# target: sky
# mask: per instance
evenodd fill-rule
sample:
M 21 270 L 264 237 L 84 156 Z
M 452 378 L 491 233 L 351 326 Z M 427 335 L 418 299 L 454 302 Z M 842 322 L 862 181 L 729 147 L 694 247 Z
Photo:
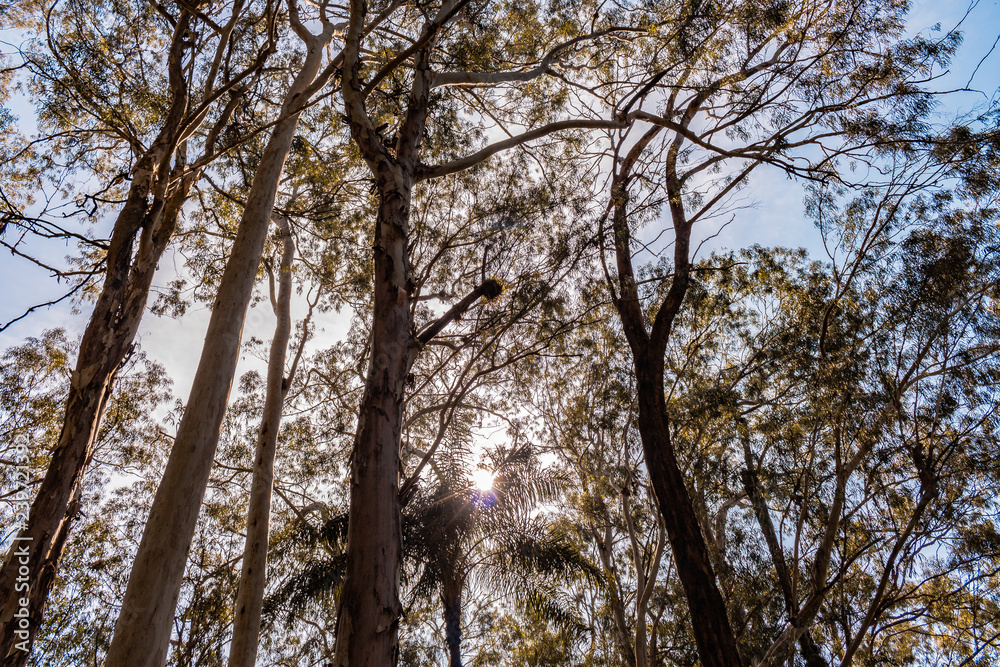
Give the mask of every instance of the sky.
M 958 23 L 964 34 L 964 42 L 950 68 L 934 85 L 935 90 L 956 90 L 943 98 L 938 112 L 942 122 L 980 110 L 1000 95 L 1000 46 L 996 44 L 1000 31 L 1000 2 L 989 0 L 972 5 L 952 0 L 918 0 L 911 5 L 909 30 L 927 35 L 943 34 Z M 738 249 L 754 244 L 765 246 L 804 247 L 816 259 L 826 259 L 821 237 L 818 230 L 804 216 L 802 183 L 791 180 L 780 170 L 763 166 L 751 176 L 751 186 L 741 194 L 751 208 L 738 212 L 736 219 L 720 231 L 719 224 L 708 223 L 696 230 L 693 245 L 713 234 L 719 235 L 703 246 L 701 257 L 716 249 Z M 941 23 L 942 32 L 935 33 L 930 29 L 937 23 Z
M 822 257 L 822 244 L 817 230 L 803 217 L 802 184 L 792 181 L 782 172 L 764 167 L 757 170 L 743 196 L 746 207 L 737 211 L 735 219 L 721 231 L 717 222 L 707 223 L 696 228 L 696 242 L 717 234 L 702 247 L 701 257 L 713 250 L 736 249 L 756 243 L 766 246 L 806 247 L 814 257 Z M 965 42 L 949 73 L 938 82 L 937 89 L 971 88 L 986 92 L 962 92 L 949 95 L 940 109 L 943 117 L 970 112 L 989 103 L 1000 85 L 1000 49 L 993 51 L 1000 29 L 1000 8 L 997 1 L 984 0 L 975 5 L 961 26 L 965 33 Z M 138 336 L 139 345 L 149 357 L 163 364 L 173 379 L 175 396 L 184 399 L 188 393 L 210 314 L 207 307 L 195 303 L 181 320 L 145 315 Z M 0 255 L 0 284 L 7 287 L 0 302 L 0 323 L 18 316 L 29 306 L 59 296 L 61 287 L 45 271 L 5 252 Z M 84 304 L 79 313 L 65 303 L 36 312 L 0 333 L 0 350 L 19 343 L 52 327 L 65 327 L 72 337 L 82 333 L 91 304 Z M 969 4 L 936 0 L 917 0 L 911 9 L 910 30 L 926 30 L 938 22 L 945 30 L 959 22 L 969 9 Z M 253 336 L 269 342 L 275 320 L 266 301 L 249 311 L 244 330 L 244 341 Z M 346 312 L 317 315 L 317 333 L 313 345 L 327 345 L 345 335 L 348 323 Z M 62 244 L 27 239 L 20 248 L 50 264 L 62 265 L 73 249 Z M 32 107 L 22 97 L 7 104 L 19 119 L 20 130 L 29 135 L 32 130 Z M 165 285 L 177 275 L 182 259 L 174 256 L 163 260 L 153 285 Z M 9 54 L 22 37 L 14 32 L 0 30 L 0 49 Z M 250 369 L 263 370 L 263 362 L 243 355 L 236 377 Z M 305 304 L 300 298 L 293 306 L 293 319 L 304 316 Z

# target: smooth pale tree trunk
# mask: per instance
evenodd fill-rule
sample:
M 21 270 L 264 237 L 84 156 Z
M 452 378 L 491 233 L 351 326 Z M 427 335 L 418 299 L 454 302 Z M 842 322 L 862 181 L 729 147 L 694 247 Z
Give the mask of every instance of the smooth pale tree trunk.
M 593 534 L 605 577 L 610 593 L 608 597 L 614 621 L 615 638 L 625 667 L 636 667 L 635 642 L 633 637 L 630 633 L 625 618 L 625 603 L 621 592 L 617 575 L 612 565 L 610 548 L 612 543 L 611 528 L 609 523 L 604 524 L 603 535 L 595 529 Z
M 622 511 L 632 549 L 633 563 L 636 574 L 635 607 L 635 635 L 631 652 L 634 660 L 626 654 L 626 661 L 638 667 L 649 667 L 652 656 L 650 644 L 647 634 L 647 620 L 648 604 L 654 589 L 665 545 L 663 525 L 658 525 L 658 536 L 651 560 L 647 564 L 634 525 L 627 495 L 622 494 Z
M 332 39 L 332 26 L 325 26 L 322 35 L 309 41 L 306 59 L 285 98 L 280 117 L 264 150 L 254 178 L 229 259 L 221 279 L 192 388 L 161 482 L 158 487 L 135 559 L 105 665 L 109 667 L 161 667 L 166 661 L 174 614 L 187 557 L 212 466 L 238 358 L 243 324 L 262 254 L 280 177 L 309 89 L 319 71 L 325 48 Z
M 257 655 L 263 598 L 265 590 L 270 511 L 277 440 L 284 402 L 291 379 L 284 376 L 286 354 L 292 330 L 290 307 L 292 287 L 291 270 L 295 248 L 288 221 L 281 217 L 275 216 L 284 237 L 274 309 L 277 321 L 269 353 L 264 410 L 255 449 L 245 544 L 240 581 L 236 598 L 233 631 L 228 662 L 229 667 L 253 667 Z

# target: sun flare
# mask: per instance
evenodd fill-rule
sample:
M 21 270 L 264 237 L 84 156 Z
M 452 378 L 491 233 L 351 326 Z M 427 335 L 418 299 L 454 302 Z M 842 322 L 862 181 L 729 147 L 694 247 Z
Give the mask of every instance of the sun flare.
M 481 491 L 487 491 L 493 488 L 494 476 L 491 472 L 481 468 L 472 473 L 472 482 L 477 489 Z

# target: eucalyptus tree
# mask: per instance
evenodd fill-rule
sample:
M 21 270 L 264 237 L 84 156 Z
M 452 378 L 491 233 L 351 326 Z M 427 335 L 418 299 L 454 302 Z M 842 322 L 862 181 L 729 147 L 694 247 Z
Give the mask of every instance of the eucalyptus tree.
M 228 427 L 224 426 L 221 463 L 217 454 L 215 465 L 228 469 L 234 476 L 227 485 L 238 489 L 246 472 L 249 492 L 244 550 L 228 660 L 229 664 L 254 664 L 261 640 L 260 619 L 265 590 L 271 578 L 267 570 L 273 492 L 286 507 L 281 520 L 325 506 L 337 473 L 342 464 L 335 451 L 324 451 L 323 441 L 335 429 L 325 411 L 314 409 L 335 387 L 316 388 L 327 381 L 322 353 L 313 360 L 303 353 L 315 330 L 314 315 L 352 305 L 358 283 L 365 283 L 366 266 L 351 259 L 352 247 L 364 242 L 353 237 L 356 220 L 363 215 L 366 202 L 351 178 L 351 166 L 337 156 L 344 151 L 338 132 L 336 103 L 328 96 L 318 96 L 302 113 L 278 185 L 272 218 L 279 230 L 267 245 L 263 258 L 267 297 L 277 319 L 269 351 L 260 356 L 260 328 L 251 328 L 244 353 L 262 357 L 268 368 L 263 387 L 263 407 L 249 471 L 239 459 L 248 452 L 234 443 Z M 187 274 L 170 285 L 156 305 L 157 312 L 182 317 L 192 301 L 213 302 L 228 258 L 226 242 L 232 240 L 252 186 L 252 166 L 258 162 L 265 143 L 248 141 L 225 156 L 219 164 L 234 179 L 223 187 L 213 180 L 197 193 L 202 206 L 193 225 L 182 234 L 176 247 L 185 259 Z M 306 293 L 304 307 L 308 308 L 293 350 L 289 351 L 293 322 L 291 313 L 295 292 Z M 227 410 L 251 414 L 259 408 L 245 396 Z M 289 433 L 281 434 L 282 418 L 288 411 L 298 415 Z M 253 374 L 244 377 L 245 393 L 257 386 Z M 282 83 L 276 81 L 270 94 L 285 95 Z M 279 438 L 287 450 L 279 452 Z
M 663 30 L 649 39 L 659 55 L 645 84 L 616 105 L 617 114 L 628 113 L 649 125 L 634 125 L 614 139 L 607 224 L 603 230 L 602 253 L 608 288 L 634 360 L 639 426 L 649 476 L 665 523 L 679 577 L 686 595 L 703 665 L 740 665 L 743 660 L 690 494 L 671 439 L 671 415 L 666 403 L 664 354 L 692 278 L 692 229 L 725 211 L 729 196 L 748 183 L 749 175 L 761 165 L 775 166 L 789 174 L 819 180 L 838 178 L 839 165 L 849 161 L 872 164 L 883 148 L 896 148 L 922 140 L 930 97 L 919 85 L 932 79 L 934 69 L 947 61 L 959 41 L 954 33 L 936 41 L 920 37 L 901 39 L 906 7 L 876 2 L 759 3 L 683 4 L 673 31 Z M 634 255 L 645 247 L 635 240 L 636 229 L 660 208 L 666 209 L 665 229 L 672 232 L 671 260 L 653 280 L 660 283 L 650 307 L 634 266 Z
M 947 191 L 908 198 L 862 196 L 831 217 L 842 230 L 835 258 L 831 297 L 823 305 L 814 344 L 819 356 L 816 396 L 825 398 L 825 410 L 815 409 L 810 441 L 827 448 L 812 475 L 833 474 L 828 510 L 816 527 L 812 589 L 796 607 L 797 628 L 782 632 L 784 642 L 794 641 L 822 604 L 837 608 L 838 627 L 826 628 L 830 649 L 847 666 L 861 653 L 871 660 L 898 653 L 962 655 L 968 648 L 923 613 L 925 601 L 938 598 L 940 585 L 963 589 L 983 575 L 967 569 L 968 552 L 977 550 L 988 573 L 994 549 L 978 542 L 974 547 L 958 537 L 994 524 L 981 510 L 980 499 L 997 481 L 982 464 L 995 449 L 995 406 L 988 388 L 996 375 L 997 323 L 991 307 L 998 286 L 995 211 L 952 201 Z M 840 565 L 827 582 L 816 582 L 835 553 Z M 993 640 L 971 632 L 975 651 L 990 651 Z M 942 562 L 925 562 L 921 555 L 928 548 L 943 549 Z M 855 600 L 847 605 L 826 590 L 836 587 Z M 764 657 L 777 663 L 782 653 L 780 640 Z M 801 543 L 812 524 L 803 517 L 797 523 L 807 526 L 798 538 Z M 806 500 L 824 487 L 806 486 Z M 983 617 L 986 628 L 996 619 Z
M 544 382 L 535 388 L 532 404 L 541 425 L 541 442 L 558 456 L 558 463 L 572 480 L 561 519 L 578 540 L 583 551 L 603 576 L 592 584 L 582 581 L 576 593 L 579 607 L 586 610 L 593 635 L 586 665 L 653 665 L 664 659 L 683 665 L 698 659 L 689 619 L 684 609 L 683 596 L 669 552 L 665 530 L 643 462 L 641 442 L 636 426 L 636 402 L 630 358 L 621 354 L 626 344 L 605 300 L 604 287 L 600 282 L 590 282 L 585 290 L 585 299 L 592 304 L 591 320 L 571 334 L 564 347 L 576 353 L 545 360 Z M 729 598 L 723 577 L 723 594 Z
M 281 174 L 295 135 L 299 117 L 314 96 L 327 85 L 339 68 L 341 56 L 325 57 L 338 29 L 333 21 L 335 9 L 322 2 L 314 8 L 314 15 L 302 16 L 294 0 L 287 4 L 289 25 L 307 50 L 295 72 L 255 172 L 232 249 L 220 282 L 192 391 L 158 492 L 136 558 L 108 657 L 108 665 L 160 665 L 165 658 L 170 636 L 171 617 L 180 590 L 186 557 L 211 469 L 238 356 L 242 327 L 261 258 Z M 314 35 L 305 24 L 315 18 L 320 31 Z
M 271 275 L 271 304 L 277 319 L 268 359 L 264 412 L 262 417 L 253 460 L 254 469 L 247 515 L 246 541 L 241 568 L 240 584 L 235 603 L 235 619 L 228 663 L 231 667 L 254 664 L 259 640 L 260 617 L 264 594 L 272 492 L 277 441 L 285 399 L 296 372 L 307 337 L 308 319 L 304 322 L 301 338 L 290 369 L 286 372 L 286 357 L 292 330 L 291 306 L 292 290 L 292 265 L 295 249 L 288 220 L 279 214 L 277 218 L 282 236 L 282 246 L 275 293 L 273 271 Z
M 762 479 L 771 480 L 770 474 L 744 462 L 755 459 L 741 447 L 746 434 L 744 418 L 757 391 L 776 406 L 800 406 L 803 388 L 795 386 L 813 370 L 790 341 L 815 317 L 804 304 L 821 298 L 828 281 L 821 263 L 809 260 L 805 252 L 755 247 L 735 254 L 715 255 L 699 263 L 687 297 L 687 307 L 679 314 L 666 358 L 668 408 L 673 416 L 672 433 L 681 467 L 689 472 L 689 494 L 715 570 L 720 573 L 720 589 L 735 620 L 741 650 L 749 659 L 760 660 L 780 632 L 784 615 L 795 606 L 784 594 L 789 569 L 779 549 L 772 560 L 772 547 L 780 542 L 781 521 L 776 527 L 769 510 Z M 802 657 L 809 665 L 825 664 L 809 630 L 802 635 Z M 776 412 L 776 419 L 788 419 L 788 413 Z
M 722 544 L 712 552 L 714 566 L 735 574 L 736 594 L 728 602 L 755 632 L 742 635 L 741 650 L 763 664 L 785 664 L 797 643 L 805 664 L 919 660 L 945 655 L 961 660 L 993 653 L 995 615 L 980 598 L 982 582 L 995 578 L 995 549 L 979 537 L 993 530 L 993 519 L 981 503 L 997 482 L 982 464 L 995 450 L 995 406 L 989 390 L 996 373 L 997 325 L 991 306 L 997 286 L 995 211 L 940 187 L 952 165 L 914 168 L 912 161 L 893 188 L 869 188 L 844 205 L 827 190 L 818 190 L 811 204 L 829 243 L 831 264 L 811 263 L 802 252 L 756 250 L 711 258 L 698 266 L 667 357 L 672 434 L 682 466 L 690 471 L 691 495 L 703 532 Z M 963 618 L 969 608 L 978 610 L 975 624 Z M 719 507 L 713 520 L 707 508 Z
M 94 217 L 120 203 L 108 241 L 66 230 L 59 211 L 31 215 L 25 208 L 31 201 L 5 198 L 3 229 L 46 238 L 71 238 L 82 242 L 87 253 L 98 259 L 65 276 L 75 283 L 71 293 L 88 286 L 94 277 L 104 274 L 95 305 L 79 348 L 62 426 L 47 475 L 40 485 L 26 526 L 18 537 L 31 542 L 29 610 L 31 626 L 37 627 L 81 493 L 84 472 L 93 454 L 95 438 L 119 368 L 131 350 L 157 265 L 169 242 L 190 189 L 221 149 L 218 139 L 274 48 L 274 15 L 271 6 L 239 1 L 202 10 L 185 4 L 171 11 L 161 5 L 70 3 L 50 10 L 33 2 L 20 5 L 10 18 L 36 35 L 35 45 L 21 53 L 31 88 L 40 105 L 39 123 L 43 137 L 14 152 L 6 164 L 17 169 L 34 162 L 27 173 L 50 178 L 59 197 L 80 202 L 79 216 Z M 5 602 L 0 614 L 0 651 L 11 664 L 22 664 L 28 653 L 13 650 L 13 614 L 19 597 L 12 593 L 18 565 L 8 556 L 0 576 Z M 73 181 L 92 178 L 104 182 L 94 191 L 73 195 Z M 157 41 L 167 53 L 164 59 L 156 55 L 150 40 Z M 5 241 L 4 245 L 27 260 L 32 258 Z M 23 180 L 23 174 L 4 183 Z
M 351 239 L 351 225 L 365 205 L 350 180 L 349 164 L 339 169 L 336 156 L 342 149 L 330 116 L 336 113 L 334 101 L 321 97 L 304 109 L 277 187 L 276 206 L 271 218 L 279 230 L 266 244 L 262 264 L 266 276 L 263 300 L 269 299 L 277 321 L 270 352 L 259 353 L 263 331 L 252 319 L 244 354 L 261 357 L 268 369 L 258 432 L 253 436 L 259 446 L 246 475 L 246 487 L 250 491 L 245 550 L 229 657 L 231 664 L 253 663 L 259 640 L 259 614 L 267 578 L 267 549 L 273 490 L 293 510 L 313 503 L 308 496 L 336 476 L 336 459 L 325 475 L 316 475 L 317 459 L 329 457 L 314 451 L 323 437 L 322 417 L 302 397 L 323 373 L 304 355 L 306 343 L 313 337 L 313 316 L 350 303 L 356 282 L 364 281 L 365 268 L 350 260 L 345 245 L 361 242 Z M 160 293 L 153 312 L 182 318 L 192 302 L 213 303 L 232 241 L 252 187 L 253 170 L 266 143 L 258 137 L 241 143 L 218 161 L 217 170 L 224 180 L 213 177 L 194 191 L 201 206 L 188 217 L 189 224 L 177 235 L 176 252 L 185 259 L 185 272 Z M 229 426 L 224 426 L 222 452 L 215 462 L 234 476 L 225 486 L 237 489 L 234 502 L 248 469 L 240 458 L 248 452 L 233 444 Z M 293 350 L 288 352 L 292 331 L 292 304 L 296 291 L 307 296 L 298 299 L 308 310 Z M 277 456 L 282 414 L 287 409 L 299 414 L 292 429 L 301 436 L 283 436 L 283 442 L 294 450 Z M 254 414 L 260 406 L 244 397 L 228 408 L 230 412 Z M 285 95 L 283 81 L 270 81 L 270 89 L 257 92 L 262 98 Z M 251 126 L 268 124 L 267 109 L 244 121 Z M 243 382 L 244 393 L 259 389 L 250 375 Z M 296 382 L 301 361 L 308 379 L 303 383 Z M 312 453 L 298 451 L 300 442 Z M 286 355 L 292 359 L 286 374 Z M 296 458 L 303 468 L 294 471 Z M 256 291 L 253 302 L 262 300 Z
M 56 580 L 47 612 L 31 656 L 32 665 L 102 665 L 112 638 L 116 614 L 156 488 L 171 447 L 180 403 L 158 423 L 147 418 L 153 407 L 140 400 L 156 375 L 124 373 L 104 423 L 77 528 L 66 545 L 67 560 L 72 563 Z M 245 546 L 246 507 L 253 474 L 254 448 L 263 411 L 264 383 L 252 372 L 241 381 L 241 394 L 227 413 L 221 445 L 185 571 L 179 604 L 172 620 L 171 649 L 166 662 L 170 665 L 225 665 L 234 623 L 233 600 L 237 597 L 241 559 Z M 316 469 L 317 462 L 308 463 L 309 452 L 303 453 L 284 428 L 278 471 L 289 494 L 301 480 L 287 470 L 301 466 L 306 476 Z M 262 651 L 262 663 L 272 658 L 276 651 Z M 278 637 L 271 636 L 266 643 L 268 650 Z M 276 508 L 275 514 L 284 517 L 289 513 Z M 38 399 L 45 400 L 45 391 L 38 390 Z
M 347 28 L 342 91 L 350 133 L 374 179 L 378 201 L 374 232 L 371 353 L 353 452 L 347 572 L 337 633 L 336 665 L 394 665 L 400 615 L 399 580 L 401 557 L 399 459 L 406 381 L 421 350 L 481 297 L 496 298 L 501 284 L 484 276 L 467 286 L 468 294 L 442 316 L 418 327 L 413 310 L 417 281 L 411 254 L 411 218 L 414 187 L 420 182 L 462 172 L 496 154 L 561 130 L 624 126 L 624 119 L 560 118 L 560 93 L 546 84 L 580 54 L 616 32 L 630 32 L 597 13 L 599 21 L 582 20 L 557 10 L 547 17 L 536 11 L 449 0 L 431 8 L 402 12 L 391 42 L 367 41 L 362 31 L 367 15 L 366 2 L 351 2 Z M 478 135 L 493 124 L 509 138 L 484 145 L 461 140 L 454 128 L 464 108 L 477 115 L 471 130 Z M 453 90 L 470 89 L 469 98 L 482 100 L 478 87 L 511 101 L 472 104 Z M 527 39 L 503 44 L 498 32 L 504 24 Z M 366 62 L 361 53 L 385 53 L 386 57 Z M 440 160 L 436 166 L 424 164 L 424 158 Z M 508 131 L 505 125 L 518 126 L 519 135 Z M 497 72 L 497 64 L 510 68 Z
M 565 188 L 567 169 L 556 168 L 543 179 L 525 178 L 526 162 L 521 156 L 505 165 L 482 165 L 473 177 L 449 177 L 418 187 L 414 196 L 413 254 L 419 269 L 413 305 L 415 318 L 431 318 L 435 309 L 443 309 L 464 281 L 489 278 L 510 286 L 503 295 L 453 321 L 447 331 L 441 333 L 413 365 L 404 408 L 400 495 L 404 506 L 414 498 L 433 470 L 440 470 L 442 455 L 468 449 L 468 443 L 481 436 L 487 419 L 516 430 L 518 423 L 517 397 L 521 392 L 514 368 L 531 369 L 548 347 L 574 325 L 564 276 L 573 269 L 586 245 L 572 240 L 565 223 L 574 216 L 574 203 Z M 330 464 L 346 472 L 350 446 L 352 416 L 360 390 L 361 371 L 370 353 L 369 304 L 358 304 L 354 329 L 345 341 L 318 356 L 307 372 L 304 389 L 307 403 L 317 407 L 316 421 L 326 425 L 328 443 L 340 458 Z M 302 610 L 286 600 L 281 607 L 290 611 L 290 620 L 306 617 L 315 622 L 327 612 L 323 602 L 340 593 L 342 546 L 331 546 L 336 540 L 310 541 L 313 555 L 322 544 L 321 556 L 329 566 L 319 566 L 315 556 L 303 555 L 301 573 L 288 564 L 296 558 L 289 546 L 282 546 L 282 569 L 288 585 L 297 590 L 320 590 Z M 497 183 L 495 189 L 486 193 L 478 187 L 481 177 Z M 516 254 L 527 245 L 532 252 Z
M 112 637 L 117 610 L 125 590 L 130 569 L 157 483 L 171 446 L 171 415 L 155 426 L 136 432 L 138 442 L 130 448 L 125 440 L 111 439 L 96 456 L 91 480 L 104 472 L 104 489 L 89 481 L 77 528 L 69 538 L 66 549 L 67 566 L 57 579 L 33 650 L 31 664 L 71 667 L 103 664 Z M 232 601 L 236 593 L 244 537 L 238 531 L 243 520 L 239 508 L 246 505 L 243 488 L 231 489 L 226 478 L 234 473 L 225 467 L 213 481 L 213 491 L 202 514 L 186 570 L 181 600 L 173 621 L 171 651 L 167 665 L 225 665 L 232 621 Z M 104 460 L 114 454 L 130 462 L 109 479 Z M 235 462 L 227 456 L 221 463 L 231 468 Z

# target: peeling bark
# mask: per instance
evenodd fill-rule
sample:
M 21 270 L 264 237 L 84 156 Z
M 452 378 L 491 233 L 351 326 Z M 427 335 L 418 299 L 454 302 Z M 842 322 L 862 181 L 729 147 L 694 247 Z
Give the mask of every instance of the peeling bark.
M 413 176 L 428 103 L 429 87 L 428 49 L 423 49 L 416 59 L 425 68 L 414 76 L 406 122 L 400 130 L 395 157 L 391 155 L 379 138 L 366 111 L 360 78 L 360 46 L 366 10 L 364 0 L 351 0 L 350 19 L 345 45 L 343 92 L 347 119 L 352 135 L 375 178 L 379 196 L 374 235 L 373 312 L 370 359 L 352 454 L 346 574 L 341 594 L 334 663 L 338 667 L 388 667 L 398 662 L 398 625 L 403 608 L 398 596 L 402 562 L 401 509 L 399 494 L 400 446 L 406 377 L 419 345 L 412 331 L 410 304 L 414 287 L 408 253 L 409 219 Z
M 500 285 L 488 280 L 436 322 L 418 334 L 414 332 L 410 306 L 415 288 L 409 257 L 409 231 L 412 187 L 417 181 L 451 174 L 481 162 L 496 153 L 559 130 L 583 127 L 621 127 L 621 121 L 555 123 L 491 145 L 471 155 L 431 169 L 420 164 L 420 152 L 435 75 L 431 70 L 431 57 L 439 32 L 470 0 L 445 0 L 435 15 L 428 17 L 417 40 L 372 75 L 367 85 L 361 84 L 361 44 L 367 6 L 365 0 L 351 0 L 344 52 L 343 93 L 345 114 L 354 141 L 373 176 L 379 200 L 374 233 L 373 310 L 370 365 L 367 373 L 351 460 L 350 502 L 346 574 L 341 594 L 334 664 L 338 667 L 389 667 L 398 661 L 398 625 L 402 610 L 398 595 L 401 569 L 400 448 L 405 385 L 407 374 L 422 347 L 480 297 L 498 294 Z M 412 69 L 412 81 L 405 113 L 401 115 L 396 142 L 392 148 L 385 146 L 365 108 L 366 96 L 388 75 L 405 66 Z
M 398 595 L 402 561 L 399 486 L 400 463 L 399 452 L 405 382 L 410 365 L 411 346 L 415 343 L 410 332 L 410 292 L 405 289 L 409 275 L 406 246 L 409 205 L 408 188 L 383 195 L 377 218 L 374 282 L 375 287 L 371 360 L 360 410 L 358 430 L 351 459 L 351 477 L 347 567 L 338 622 L 336 665 L 355 667 L 383 667 L 396 664 L 398 653 L 398 625 L 402 610 Z

